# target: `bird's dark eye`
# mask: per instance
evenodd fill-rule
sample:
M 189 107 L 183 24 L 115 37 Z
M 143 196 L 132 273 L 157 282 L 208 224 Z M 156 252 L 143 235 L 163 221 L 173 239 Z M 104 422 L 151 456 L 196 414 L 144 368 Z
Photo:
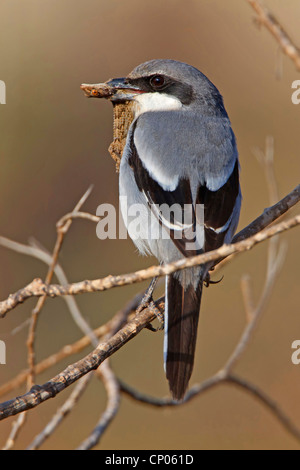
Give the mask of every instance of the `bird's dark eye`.
M 161 75 L 154 75 L 150 80 L 150 84 L 155 88 L 161 88 L 165 83 L 165 78 Z

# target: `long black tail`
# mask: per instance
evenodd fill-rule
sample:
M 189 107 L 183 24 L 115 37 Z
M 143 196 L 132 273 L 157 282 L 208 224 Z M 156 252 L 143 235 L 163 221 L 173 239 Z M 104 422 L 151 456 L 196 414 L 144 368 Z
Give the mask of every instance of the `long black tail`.
M 166 281 L 166 295 L 165 318 L 165 342 L 164 346 L 166 375 L 169 382 L 169 386 L 173 399 L 180 400 L 184 397 L 193 369 L 199 315 L 202 292 L 202 280 L 200 280 L 196 289 L 190 284 L 185 290 L 180 281 L 173 275 L 168 275 Z

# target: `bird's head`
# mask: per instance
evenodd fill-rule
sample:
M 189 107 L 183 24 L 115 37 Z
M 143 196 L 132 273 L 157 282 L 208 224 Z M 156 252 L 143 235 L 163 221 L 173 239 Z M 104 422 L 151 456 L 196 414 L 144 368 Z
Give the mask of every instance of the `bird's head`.
M 182 109 L 195 109 L 205 114 L 217 114 L 225 112 L 222 98 L 215 86 L 210 82 L 208 78 L 197 69 L 185 63 L 167 59 L 148 61 L 138 66 L 128 75 L 124 78 L 111 79 L 104 83 L 94 84 L 82 84 L 81 87 L 88 97 L 107 98 L 114 104 L 121 103 L 129 103 L 134 104 L 135 116 L 144 112 L 159 111 L 165 111 Z

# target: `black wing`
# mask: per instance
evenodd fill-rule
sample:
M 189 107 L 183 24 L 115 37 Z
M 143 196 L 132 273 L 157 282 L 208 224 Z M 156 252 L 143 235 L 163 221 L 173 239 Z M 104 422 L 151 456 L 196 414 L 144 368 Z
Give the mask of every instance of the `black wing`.
M 239 193 L 239 165 L 237 160 L 233 171 L 225 184 L 216 191 L 211 191 L 205 186 L 200 186 L 197 193 L 196 204 L 202 204 L 204 207 L 204 219 L 205 241 L 204 251 L 210 251 L 219 247 L 224 243 L 224 239 L 227 233 L 230 228 L 230 224 L 233 214 L 234 207 Z

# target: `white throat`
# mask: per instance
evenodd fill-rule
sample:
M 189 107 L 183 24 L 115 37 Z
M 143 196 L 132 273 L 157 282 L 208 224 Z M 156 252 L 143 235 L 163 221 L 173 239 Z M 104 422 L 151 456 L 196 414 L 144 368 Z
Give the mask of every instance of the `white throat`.
M 146 112 L 161 111 L 178 110 L 182 108 L 182 104 L 180 100 L 173 96 L 169 95 L 165 93 L 144 93 L 135 96 L 134 101 L 136 103 L 135 110 L 135 118 L 142 114 Z

